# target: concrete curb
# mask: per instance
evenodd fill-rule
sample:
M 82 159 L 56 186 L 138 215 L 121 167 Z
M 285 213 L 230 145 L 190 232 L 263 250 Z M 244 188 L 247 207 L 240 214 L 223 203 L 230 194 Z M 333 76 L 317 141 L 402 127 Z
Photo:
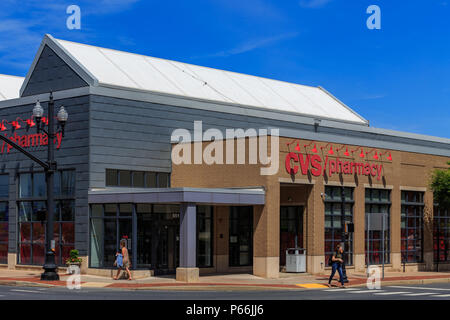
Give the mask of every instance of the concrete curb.
M 253 286 L 248 284 L 224 285 L 205 284 L 203 285 L 197 283 L 196 285 L 176 284 L 178 285 L 157 285 L 133 287 L 134 286 L 127 287 L 127 285 L 116 287 L 108 287 L 109 284 L 97 288 L 128 290 L 141 290 L 180 291 L 198 291 L 209 290 L 230 291 L 234 290 L 247 291 L 271 291 L 290 290 L 288 291 L 322 290 L 326 288 L 303 288 L 298 286 L 292 285 L 292 287 L 281 287 L 277 284 L 257 285 Z M 381 286 L 402 285 L 427 284 L 438 283 L 450 283 L 450 278 L 433 278 L 431 279 L 414 279 L 382 281 Z M 13 280 L 0 280 L 0 285 L 7 286 L 40 287 L 52 288 L 53 287 L 66 287 L 63 285 L 49 284 L 36 282 Z M 352 287 L 356 288 L 361 287 L 365 287 L 367 283 L 360 283 L 362 284 L 348 285 L 346 287 Z M 89 285 L 89 282 L 84 283 Z
M 201 286 L 187 286 L 179 285 L 181 286 L 162 287 L 164 286 L 156 287 L 149 287 L 127 288 L 106 288 L 111 289 L 138 290 L 173 291 L 209 291 L 213 290 L 222 291 L 281 291 L 279 290 L 288 291 L 304 291 L 308 289 L 297 287 L 299 288 L 285 287 L 287 288 L 274 287 L 266 286 L 268 287 L 238 286 L 240 285 L 232 286 L 217 286 L 213 285 L 207 286 L 209 285 Z

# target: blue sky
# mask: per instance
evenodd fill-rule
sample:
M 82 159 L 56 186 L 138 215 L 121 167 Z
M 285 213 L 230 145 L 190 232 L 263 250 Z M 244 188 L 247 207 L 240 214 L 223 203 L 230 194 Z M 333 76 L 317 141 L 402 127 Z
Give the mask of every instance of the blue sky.
M 123 0 L 72 1 L 44 0 L 2 0 L 0 4 L 0 73 L 25 76 L 44 34 L 49 33 L 58 38 L 217 68 L 315 86 L 322 86 L 371 122 L 371 126 L 450 138 L 450 0 L 409 1 L 395 0 L 288 0 L 281 1 L 263 0 L 201 0 L 181 1 Z M 66 9 L 71 3 L 81 7 L 81 30 L 67 30 L 66 25 Z M 381 10 L 381 30 L 369 30 L 366 26 L 367 6 L 377 4 Z

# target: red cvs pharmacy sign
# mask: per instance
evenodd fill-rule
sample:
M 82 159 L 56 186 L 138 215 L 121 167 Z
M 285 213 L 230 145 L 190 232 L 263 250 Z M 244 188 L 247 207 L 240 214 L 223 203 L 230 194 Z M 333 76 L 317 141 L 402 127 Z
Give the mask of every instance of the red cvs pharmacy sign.
M 302 175 L 307 175 L 309 169 L 313 176 L 318 176 L 327 174 L 330 178 L 334 174 L 355 174 L 376 177 L 377 180 L 380 180 L 382 176 L 382 164 L 373 164 L 365 162 L 356 162 L 352 159 L 338 159 L 340 158 L 330 159 L 326 156 L 325 160 L 317 154 L 309 155 L 291 152 L 286 155 L 285 164 L 286 171 L 291 175 L 295 175 L 300 171 Z

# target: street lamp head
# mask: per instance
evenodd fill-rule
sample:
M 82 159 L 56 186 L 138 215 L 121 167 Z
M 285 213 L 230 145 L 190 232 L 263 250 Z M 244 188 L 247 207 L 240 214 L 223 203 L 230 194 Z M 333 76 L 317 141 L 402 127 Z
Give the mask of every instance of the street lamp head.
M 41 117 L 42 118 L 44 111 L 41 105 L 40 104 L 39 99 L 36 103 L 36 104 L 33 109 L 33 115 L 36 120 L 40 121 Z
M 65 134 L 65 125 L 67 121 L 68 117 L 68 113 L 67 112 L 63 106 L 61 106 L 61 107 L 57 114 L 57 118 L 59 123 L 61 127 L 62 134 L 63 138 Z
M 61 124 L 66 122 L 68 118 L 68 114 L 64 107 L 62 105 L 59 111 L 58 110 L 57 118 L 58 120 Z
M 36 127 L 38 134 L 40 131 L 40 127 L 41 121 L 44 111 L 41 105 L 40 104 L 39 99 L 36 103 L 36 104 L 33 109 L 33 116 L 35 119 L 36 123 Z

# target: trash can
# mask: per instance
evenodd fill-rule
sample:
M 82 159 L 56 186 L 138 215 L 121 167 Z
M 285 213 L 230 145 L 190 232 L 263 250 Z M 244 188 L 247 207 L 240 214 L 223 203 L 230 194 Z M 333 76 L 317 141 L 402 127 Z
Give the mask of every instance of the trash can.
M 306 272 L 306 249 L 300 248 L 290 248 L 286 250 L 286 272 L 298 273 L 305 272 Z

